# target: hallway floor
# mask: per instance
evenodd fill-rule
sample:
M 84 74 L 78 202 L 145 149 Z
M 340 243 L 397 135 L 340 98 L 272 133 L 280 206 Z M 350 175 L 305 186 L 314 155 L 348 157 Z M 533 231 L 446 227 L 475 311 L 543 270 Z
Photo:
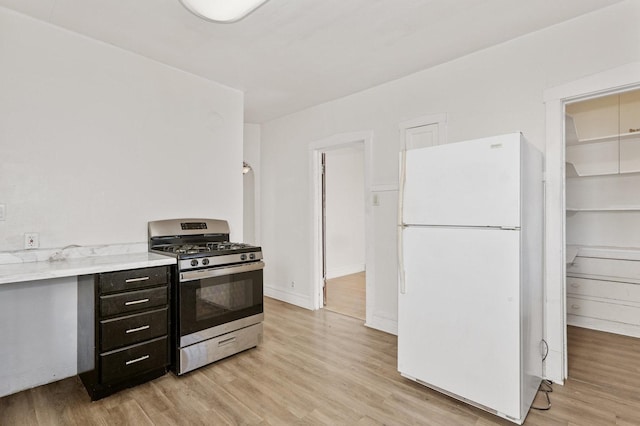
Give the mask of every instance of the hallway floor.
M 366 280 L 365 271 L 357 273 L 327 280 L 327 302 L 325 309 L 362 320 L 366 320 Z

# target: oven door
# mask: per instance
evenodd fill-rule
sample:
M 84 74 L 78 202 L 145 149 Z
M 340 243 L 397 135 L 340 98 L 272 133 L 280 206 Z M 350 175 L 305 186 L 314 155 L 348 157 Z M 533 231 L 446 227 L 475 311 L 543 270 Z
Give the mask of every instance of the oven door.
M 261 261 L 252 263 L 184 272 L 180 274 L 178 324 L 180 348 L 261 322 L 263 318 L 263 271 L 264 263 Z

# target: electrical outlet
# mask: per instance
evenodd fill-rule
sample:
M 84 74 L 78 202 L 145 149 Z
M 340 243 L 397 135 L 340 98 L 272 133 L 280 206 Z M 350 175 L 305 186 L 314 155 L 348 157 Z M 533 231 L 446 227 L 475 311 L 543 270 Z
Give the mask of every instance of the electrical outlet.
M 6 208 L 5 204 L 0 204 L 0 221 L 4 221 L 6 217 Z
M 39 234 L 37 233 L 32 232 L 28 233 L 24 233 L 24 248 L 27 249 L 31 249 L 38 248 L 39 246 Z
M 291 288 L 294 288 L 295 286 L 295 282 L 293 281 L 291 281 Z

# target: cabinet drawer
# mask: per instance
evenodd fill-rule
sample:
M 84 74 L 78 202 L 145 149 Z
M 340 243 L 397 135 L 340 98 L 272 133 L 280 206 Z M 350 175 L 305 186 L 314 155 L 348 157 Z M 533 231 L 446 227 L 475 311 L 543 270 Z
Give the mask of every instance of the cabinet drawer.
M 630 301 L 640 303 L 640 284 L 636 284 L 619 282 L 587 279 L 571 277 L 567 277 L 567 294 L 588 296 L 625 301 Z
M 157 310 L 106 320 L 100 321 L 101 341 L 102 352 L 119 347 L 129 345 L 167 334 L 168 325 L 167 322 L 167 307 Z
M 101 378 L 102 382 L 107 383 L 130 378 L 138 374 L 168 365 L 167 348 L 167 340 L 166 336 L 157 339 L 100 355 L 101 367 Z
M 100 293 L 102 294 L 154 286 L 168 283 L 168 269 L 165 267 L 154 267 L 152 268 L 147 268 L 106 273 L 100 274 Z
M 573 274 L 590 275 L 619 278 L 623 281 L 628 280 L 640 280 L 640 261 L 615 259 L 585 257 L 577 256 L 571 264 L 567 265 L 567 275 Z
M 605 302 L 599 301 L 580 299 L 581 298 L 567 297 L 567 313 L 574 315 L 588 317 L 617 322 L 636 325 L 640 325 L 640 307 L 630 306 Z
M 168 300 L 167 286 L 153 288 L 114 294 L 104 296 L 100 296 L 100 312 L 101 316 L 109 316 L 141 310 L 159 306 L 166 305 Z

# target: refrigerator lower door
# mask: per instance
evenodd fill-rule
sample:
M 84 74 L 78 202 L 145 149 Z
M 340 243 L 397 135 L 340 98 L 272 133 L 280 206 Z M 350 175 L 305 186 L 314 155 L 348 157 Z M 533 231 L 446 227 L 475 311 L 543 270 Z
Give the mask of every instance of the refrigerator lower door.
M 500 415 L 516 421 L 521 417 L 520 316 L 520 232 L 516 230 L 504 230 L 473 228 L 407 227 L 403 235 L 404 267 L 405 286 L 399 297 L 398 348 L 398 368 L 401 374 L 462 399 L 495 411 Z

